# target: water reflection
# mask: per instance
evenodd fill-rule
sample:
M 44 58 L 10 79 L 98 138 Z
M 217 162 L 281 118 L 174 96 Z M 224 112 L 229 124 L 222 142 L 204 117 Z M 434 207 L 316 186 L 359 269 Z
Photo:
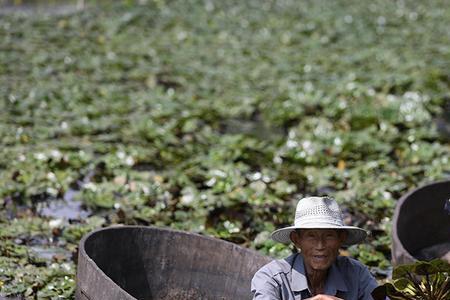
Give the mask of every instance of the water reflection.
M 256 120 L 236 119 L 226 119 L 221 122 L 222 132 L 226 134 L 242 134 L 252 136 L 258 138 L 262 140 L 278 140 L 283 138 L 285 134 L 283 128 L 278 127 L 274 127 L 269 125 L 261 119 L 257 118 Z
M 55 218 L 59 219 L 60 218 L 70 220 L 77 220 L 86 218 L 90 215 L 90 211 L 84 209 L 81 202 L 74 199 L 74 198 L 78 191 L 69 189 L 64 196 L 64 199 L 51 201 L 46 205 L 39 210 L 39 215 L 46 217 Z

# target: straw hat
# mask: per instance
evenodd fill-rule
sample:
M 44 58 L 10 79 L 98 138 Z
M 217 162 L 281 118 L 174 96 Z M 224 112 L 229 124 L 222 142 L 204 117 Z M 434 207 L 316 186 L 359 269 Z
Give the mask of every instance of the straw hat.
M 344 230 L 348 233 L 347 238 L 343 244 L 345 246 L 356 244 L 362 242 L 367 236 L 367 232 L 363 229 L 357 227 L 344 225 L 342 217 L 342 214 L 336 201 L 329 197 L 307 197 L 300 200 L 299 201 L 296 208 L 294 225 L 279 229 L 273 232 L 271 236 L 273 240 L 286 244 L 291 243 L 290 234 L 291 232 L 297 229 L 331 229 Z

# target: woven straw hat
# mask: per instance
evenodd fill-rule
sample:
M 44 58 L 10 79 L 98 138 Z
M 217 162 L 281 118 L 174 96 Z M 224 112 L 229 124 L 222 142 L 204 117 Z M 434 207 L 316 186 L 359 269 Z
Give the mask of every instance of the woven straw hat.
M 271 235 L 273 240 L 286 244 L 291 243 L 290 234 L 293 231 L 297 229 L 335 229 L 348 231 L 347 238 L 343 244 L 345 246 L 356 244 L 362 242 L 367 236 L 367 232 L 363 229 L 357 227 L 344 225 L 342 217 L 342 214 L 336 201 L 329 197 L 309 197 L 299 200 L 296 208 L 294 225 L 276 230 Z

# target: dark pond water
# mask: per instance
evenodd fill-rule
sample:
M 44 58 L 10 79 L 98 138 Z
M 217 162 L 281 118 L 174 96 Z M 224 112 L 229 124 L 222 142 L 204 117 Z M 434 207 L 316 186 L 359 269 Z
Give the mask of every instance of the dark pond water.
M 5 14 L 18 13 L 27 15 L 40 14 L 48 14 L 52 15 L 69 14 L 84 9 L 85 5 L 86 5 L 85 0 L 0 0 L 0 14 Z
M 89 216 L 92 213 L 83 207 L 81 202 L 74 199 L 79 192 L 71 189 L 69 189 L 65 194 L 63 199 L 54 200 L 49 202 L 44 206 L 39 209 L 39 213 L 41 216 L 59 219 L 59 218 L 66 219 L 76 220 L 83 219 Z

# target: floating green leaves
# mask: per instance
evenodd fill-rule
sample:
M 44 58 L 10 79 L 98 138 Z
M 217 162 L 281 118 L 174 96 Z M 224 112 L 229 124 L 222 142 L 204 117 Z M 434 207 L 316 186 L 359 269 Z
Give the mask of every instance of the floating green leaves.
M 0 294 L 37 298 L 73 297 L 76 248 L 81 237 L 95 228 L 117 224 L 133 224 L 165 226 L 219 237 L 276 257 L 287 256 L 293 249 L 270 241 L 268 234 L 276 228 L 292 224 L 296 199 L 306 195 L 333 195 L 340 202 L 347 223 L 363 227 L 372 233 L 367 245 L 348 249 L 348 253 L 374 268 L 389 269 L 390 241 L 390 222 L 396 201 L 408 190 L 420 184 L 448 177 L 450 173 L 450 147 L 444 130 L 448 124 L 449 16 L 447 3 L 443 0 L 415 3 L 380 1 L 214 1 L 127 1 L 89 1 L 84 9 L 73 14 L 24 16 L 15 14 L 1 14 L 0 23 L 0 247 Z M 79 211 L 66 216 L 54 208 L 58 202 L 63 208 Z

